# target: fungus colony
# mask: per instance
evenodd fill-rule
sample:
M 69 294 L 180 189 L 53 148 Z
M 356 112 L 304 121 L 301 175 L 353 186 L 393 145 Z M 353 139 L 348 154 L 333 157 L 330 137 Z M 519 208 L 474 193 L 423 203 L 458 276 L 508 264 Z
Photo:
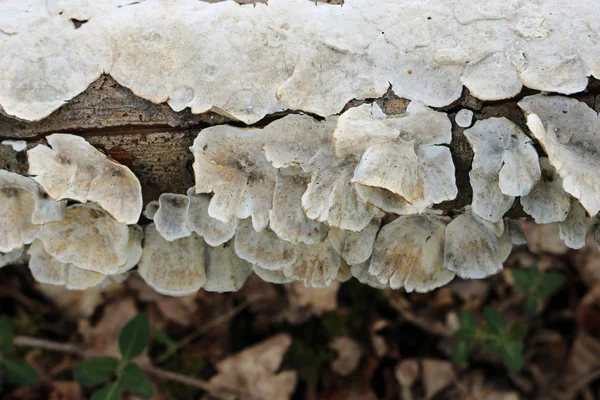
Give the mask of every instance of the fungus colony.
M 193 144 L 195 186 L 183 194 L 166 193 L 146 206 L 144 227 L 138 225 L 143 205 L 140 182 L 130 169 L 110 159 L 80 137 L 67 134 L 46 135 L 46 142 L 28 150 L 29 177 L 0 169 L 0 266 L 28 261 L 33 277 L 42 282 L 80 290 L 124 279 L 133 267 L 156 292 L 180 297 L 198 291 L 237 291 L 252 273 L 271 283 L 301 282 L 319 288 L 353 277 L 372 287 L 427 292 L 448 283 L 455 277 L 478 279 L 498 273 L 514 246 L 525 242 L 519 222 L 504 217 L 518 197 L 524 211 L 538 223 L 559 223 L 560 238 L 571 248 L 582 248 L 591 218 L 600 211 L 600 121 L 597 112 L 580 100 L 560 95 L 533 94 L 519 101 L 528 130 L 505 118 L 478 119 L 466 108 L 457 112 L 455 123 L 473 148 L 474 158 L 469 176 L 473 194 L 472 205 L 446 216 L 435 207 L 458 196 L 451 150 L 452 123 L 447 113 L 432 108 L 447 106 L 460 97 L 464 86 L 480 101 L 514 98 L 524 87 L 567 95 L 585 90 L 589 76 L 600 77 L 598 9 L 593 0 L 580 0 L 576 7 L 560 7 L 560 1 L 493 1 L 480 6 L 460 0 L 435 0 L 426 5 L 421 2 L 346 0 L 343 7 L 300 0 L 275 0 L 251 6 L 227 2 L 212 4 L 192 0 L 131 2 L 118 0 L 90 3 L 39 0 L 13 1 L 0 2 L 0 104 L 4 114 L 29 121 L 45 118 L 105 72 L 143 99 L 167 103 L 177 112 L 189 107 L 194 114 L 211 110 L 250 125 L 268 115 L 291 108 L 318 116 L 290 113 L 258 129 L 219 124 L 200 131 Z M 389 90 L 411 101 L 402 115 L 387 115 L 376 102 L 344 108 L 350 99 L 380 98 Z M 24 142 L 4 141 L 18 151 L 24 150 Z M 539 158 L 533 141 L 540 144 L 547 156 Z M 71 19 L 88 22 L 74 28 Z

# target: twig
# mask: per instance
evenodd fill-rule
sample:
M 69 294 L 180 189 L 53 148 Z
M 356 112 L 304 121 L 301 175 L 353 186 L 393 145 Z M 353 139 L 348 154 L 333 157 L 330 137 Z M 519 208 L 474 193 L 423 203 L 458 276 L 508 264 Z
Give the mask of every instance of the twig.
M 148 374 L 161 379 L 173 381 L 189 386 L 204 390 L 221 399 L 243 398 L 249 398 L 251 395 L 237 389 L 220 385 L 216 385 L 206 381 L 157 368 L 147 363 L 138 363 L 141 369 Z M 107 355 L 93 351 L 81 348 L 77 345 L 24 336 L 16 336 L 13 341 L 14 345 L 18 347 L 33 348 L 63 353 L 77 355 L 84 358 L 95 358 Z

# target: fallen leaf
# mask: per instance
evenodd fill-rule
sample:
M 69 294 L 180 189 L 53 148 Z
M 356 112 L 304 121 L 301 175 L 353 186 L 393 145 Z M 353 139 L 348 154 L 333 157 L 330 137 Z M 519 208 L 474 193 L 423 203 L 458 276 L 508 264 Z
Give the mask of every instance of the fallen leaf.
M 347 376 L 356 370 L 360 363 L 363 353 L 359 343 L 348 337 L 336 337 L 329 343 L 329 347 L 337 352 L 338 355 L 336 359 L 331 362 L 332 371 L 341 376 Z
M 424 386 L 426 398 L 431 399 L 436 394 L 456 380 L 456 376 L 452 362 L 435 359 L 423 359 L 421 362 L 423 386 Z

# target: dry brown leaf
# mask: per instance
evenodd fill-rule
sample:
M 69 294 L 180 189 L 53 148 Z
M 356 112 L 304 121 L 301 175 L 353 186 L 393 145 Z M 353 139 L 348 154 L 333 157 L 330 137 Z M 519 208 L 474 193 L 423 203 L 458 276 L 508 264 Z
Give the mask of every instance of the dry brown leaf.
M 244 399 L 285 400 L 290 398 L 296 387 L 297 375 L 295 371 L 285 371 L 276 373 L 280 366 L 286 351 L 291 344 L 292 340 L 289 334 L 280 334 L 253 346 L 248 348 L 223 360 L 216 365 L 218 374 L 211 379 L 210 383 L 217 386 L 236 389 L 241 392 L 246 393 L 241 397 Z
M 580 332 L 575 339 L 568 358 L 566 370 L 563 377 L 568 393 L 577 384 L 580 378 L 586 376 L 591 372 L 600 368 L 600 341 L 588 334 Z
M 423 385 L 425 390 L 426 399 L 431 399 L 436 394 L 456 380 L 456 375 L 452 363 L 448 361 L 433 359 L 424 359 L 421 361 Z
M 329 347 L 337 352 L 338 355 L 336 359 L 331 362 L 332 371 L 341 376 L 348 376 L 358 368 L 363 354 L 360 344 L 351 338 L 347 337 L 336 337 L 329 343 Z
M 55 381 L 51 383 L 51 387 L 49 391 L 49 395 L 48 400 L 80 400 L 84 399 L 81 386 L 77 382 L 61 381 Z
M 98 288 L 90 288 L 84 291 L 75 291 L 69 290 L 62 286 L 57 286 L 45 284 L 37 284 L 37 289 L 48 299 L 52 302 L 71 319 L 83 318 L 91 316 L 94 312 L 97 306 L 101 304 L 103 300 L 103 290 Z
M 292 323 L 297 324 L 305 321 L 312 316 L 320 316 L 327 312 L 337 310 L 337 296 L 341 283 L 338 281 L 333 281 L 330 286 L 322 288 L 316 288 L 306 287 L 302 281 L 297 281 L 292 283 L 284 285 L 286 291 L 288 302 L 288 308 L 285 313 L 285 317 Z
M 561 241 L 559 234 L 558 226 L 556 223 L 546 224 L 536 224 L 531 221 L 524 221 L 522 225 L 527 239 L 527 245 L 534 254 L 547 253 L 558 255 L 567 253 L 568 249 L 566 245 Z

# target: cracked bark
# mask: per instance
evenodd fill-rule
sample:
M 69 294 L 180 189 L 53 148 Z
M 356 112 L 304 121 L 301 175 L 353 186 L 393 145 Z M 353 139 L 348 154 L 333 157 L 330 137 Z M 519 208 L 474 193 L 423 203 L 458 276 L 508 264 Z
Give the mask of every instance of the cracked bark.
M 166 104 L 155 104 L 135 96 L 131 91 L 121 86 L 109 76 L 103 76 L 89 86 L 87 90 L 41 121 L 31 122 L 20 121 L 0 114 L 0 141 L 8 139 L 27 141 L 30 148 L 44 141 L 44 136 L 57 132 L 77 134 L 86 138 L 90 143 L 116 160 L 132 169 L 141 181 L 145 203 L 156 199 L 163 192 L 183 193 L 194 184 L 192 168 L 193 157 L 189 149 L 198 131 L 209 126 L 228 123 L 238 126 L 245 125 L 213 112 L 192 115 L 189 110 L 175 112 Z M 472 149 L 463 134 L 464 129 L 457 126 L 454 121 L 455 114 L 464 107 L 475 111 L 474 120 L 495 117 L 507 117 L 528 133 L 523 115 L 517 104 L 521 97 L 538 92 L 526 89 L 514 99 L 492 102 L 483 102 L 472 97 L 465 88 L 462 98 L 452 104 L 438 110 L 447 112 L 453 124 L 453 138 L 450 146 L 456 169 L 456 177 L 459 193 L 455 200 L 443 203 L 436 207 L 450 213 L 471 203 L 471 189 L 468 176 L 473 155 Z M 27 172 L 27 161 L 25 152 L 17 153 L 9 146 L 0 146 L 0 168 L 23 174 Z M 388 115 L 402 113 L 408 104 L 408 100 L 397 97 L 390 91 L 376 101 Z M 600 112 L 600 81 L 592 79 L 586 91 L 572 96 L 587 103 L 591 107 Z M 292 112 L 288 111 L 270 115 L 251 126 L 259 127 Z M 523 216 L 518 200 L 510 213 L 514 216 Z M 365 101 L 352 101 L 345 108 L 355 106 Z M 543 154 L 541 148 L 537 146 L 539 154 Z

